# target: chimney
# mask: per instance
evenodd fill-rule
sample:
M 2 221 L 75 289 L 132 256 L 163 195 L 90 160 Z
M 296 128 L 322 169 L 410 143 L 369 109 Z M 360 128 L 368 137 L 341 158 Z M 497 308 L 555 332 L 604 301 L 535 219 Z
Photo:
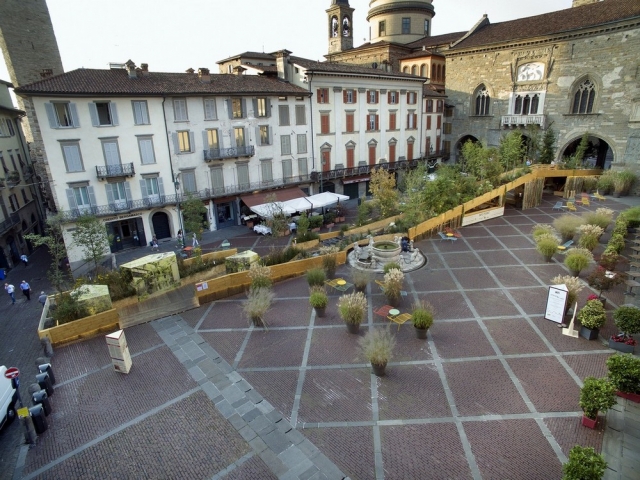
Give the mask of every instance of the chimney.
M 40 73 L 41 78 L 47 78 L 53 76 L 53 70 L 51 69 L 42 69 Z
M 198 76 L 201 82 L 204 83 L 211 83 L 211 79 L 210 70 L 207 68 L 199 68 L 198 71 Z
M 279 51 L 275 53 L 278 76 L 281 79 L 285 81 L 290 81 L 289 68 L 289 57 L 292 52 L 285 49 Z
M 129 78 L 137 78 L 136 66 L 135 64 L 132 60 L 128 60 L 125 64 L 125 67 L 128 73 Z
M 141 66 L 141 72 L 143 76 L 145 76 L 149 75 L 148 63 L 142 63 Z
M 238 65 L 233 68 L 235 75 L 240 76 L 242 76 L 246 70 L 247 69 L 240 65 Z
M 193 68 L 189 68 L 184 72 L 187 73 L 191 74 L 195 73 L 195 70 Z

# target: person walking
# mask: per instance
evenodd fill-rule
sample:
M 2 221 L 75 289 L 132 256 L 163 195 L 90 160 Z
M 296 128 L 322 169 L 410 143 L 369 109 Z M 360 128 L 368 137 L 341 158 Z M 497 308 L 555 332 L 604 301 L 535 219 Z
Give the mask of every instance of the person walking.
M 28 265 L 28 257 L 24 254 L 22 254 L 20 258 L 23 263 L 24 263 L 25 267 L 29 266 Z
M 182 248 L 184 247 L 183 242 L 183 235 L 182 230 L 181 228 L 178 232 L 177 237 L 178 244 L 178 248 Z
M 199 243 L 195 232 L 194 231 L 192 238 L 192 247 L 194 248 L 200 245 L 199 244 Z
M 31 291 L 30 286 L 26 281 L 27 280 L 23 280 L 20 285 L 20 289 L 22 290 L 24 296 L 26 297 L 27 301 L 30 301 L 30 295 Z
M 47 296 L 44 291 L 41 291 L 40 295 L 38 299 L 38 301 L 42 304 L 43 308 L 44 308 L 47 298 Z
M 15 304 L 15 287 L 11 284 L 5 283 L 4 287 L 10 297 L 12 301 L 12 304 Z

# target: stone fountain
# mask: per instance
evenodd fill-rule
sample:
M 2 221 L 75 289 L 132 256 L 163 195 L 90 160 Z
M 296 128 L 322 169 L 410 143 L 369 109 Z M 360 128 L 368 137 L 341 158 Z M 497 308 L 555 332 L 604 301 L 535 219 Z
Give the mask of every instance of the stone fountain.
M 401 266 L 403 272 L 411 271 L 421 267 L 427 263 L 426 257 L 417 249 L 413 247 L 413 242 L 401 237 L 395 237 L 393 241 L 385 240 L 374 242 L 373 237 L 369 235 L 369 244 L 361 248 L 356 241 L 353 248 L 349 253 L 347 259 L 350 265 L 360 269 L 379 273 L 383 272 L 385 265 L 389 263 L 396 263 Z

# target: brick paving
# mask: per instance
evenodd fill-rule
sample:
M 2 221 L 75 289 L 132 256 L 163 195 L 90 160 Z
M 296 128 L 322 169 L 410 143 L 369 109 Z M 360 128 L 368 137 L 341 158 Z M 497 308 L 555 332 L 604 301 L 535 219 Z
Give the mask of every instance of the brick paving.
M 534 222 L 550 223 L 559 214 L 551 210 L 556 198 L 548 197 L 539 208 L 523 211 L 507 210 L 504 217 L 460 229 L 463 236 L 458 242 L 422 241 L 416 244 L 428 257 L 428 265 L 407 275 L 400 309 L 406 311 L 416 299 L 429 300 L 436 308 L 436 320 L 426 342 L 415 339 L 411 324 L 392 328 L 398 343 L 385 378 L 374 377 L 357 349 L 357 341 L 370 327 L 386 325 L 386 320 L 370 312 L 387 302 L 375 283 L 366 291 L 371 308 L 359 335 L 348 335 L 335 307 L 340 292 L 331 292 L 326 318 L 316 318 L 308 303 L 308 288 L 303 277 L 274 285 L 277 300 L 266 318 L 271 323 L 268 332 L 251 327 L 240 311 L 244 294 L 209 304 L 183 314 L 126 330 L 135 366 L 128 376 L 111 370 L 102 337 L 58 349 L 54 358 L 61 382 L 52 398 L 53 411 L 49 429 L 27 455 L 22 478 L 343 478 L 364 479 L 427 478 L 559 478 L 568 451 L 576 443 L 602 449 L 606 421 L 603 416 L 595 432 L 580 426 L 578 400 L 581 381 L 588 375 L 603 376 L 610 351 L 602 342 L 564 337 L 556 325 L 542 318 L 550 277 L 567 271 L 560 256 L 547 264 L 534 249 L 529 234 Z M 232 240 L 232 246 L 269 250 L 268 239 L 245 233 Z M 622 295 L 622 285 L 607 293 L 609 311 L 630 298 Z M 113 473 L 108 469 L 114 458 L 122 458 Z M 349 277 L 349 269 L 340 266 L 338 276 Z M 602 335 L 614 329 L 610 318 Z M 587 287 L 580 297 L 582 303 L 591 290 Z M 284 245 L 287 238 L 270 242 Z

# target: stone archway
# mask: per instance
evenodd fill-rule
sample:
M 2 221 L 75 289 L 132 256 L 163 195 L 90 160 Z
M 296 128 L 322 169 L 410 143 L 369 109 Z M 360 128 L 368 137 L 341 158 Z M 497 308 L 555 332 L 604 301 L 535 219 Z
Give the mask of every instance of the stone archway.
M 475 136 L 467 134 L 463 136 L 456 142 L 454 150 L 455 154 L 455 158 L 454 159 L 455 163 L 459 163 L 462 157 L 462 153 L 461 155 L 463 145 L 468 141 L 471 141 L 475 143 L 479 141 Z
M 608 142 L 596 135 L 590 134 L 588 138 L 589 144 L 583 160 L 583 165 L 596 168 L 609 169 L 614 159 L 614 153 Z M 559 150 L 560 153 L 559 158 L 569 157 L 575 153 L 581 141 L 582 135 L 565 144 L 564 148 Z
M 155 236 L 159 240 L 165 238 L 171 238 L 171 233 L 168 215 L 164 212 L 160 211 L 156 212 L 152 215 L 152 223 Z

